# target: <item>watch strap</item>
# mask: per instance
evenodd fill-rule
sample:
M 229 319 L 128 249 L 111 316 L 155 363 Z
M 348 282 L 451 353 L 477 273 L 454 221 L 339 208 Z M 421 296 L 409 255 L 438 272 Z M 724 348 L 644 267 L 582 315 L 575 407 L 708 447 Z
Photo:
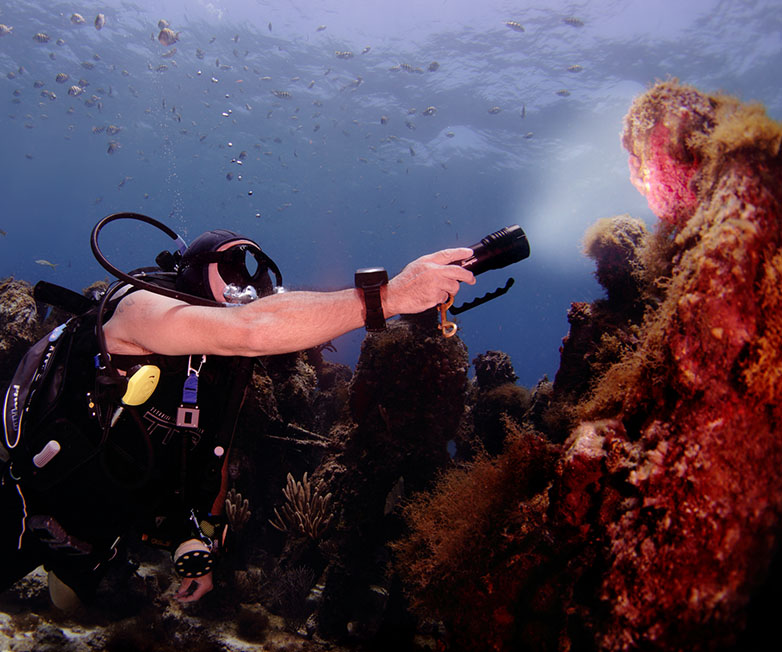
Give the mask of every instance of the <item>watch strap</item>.
M 362 291 L 366 311 L 365 322 L 366 331 L 376 332 L 385 330 L 386 325 L 381 296 L 381 288 L 388 283 L 388 276 L 386 270 L 382 268 L 367 268 L 357 270 L 355 276 L 355 286 Z
M 374 332 L 385 330 L 386 324 L 380 293 L 380 286 L 368 288 L 362 288 L 366 310 L 365 325 L 367 331 Z

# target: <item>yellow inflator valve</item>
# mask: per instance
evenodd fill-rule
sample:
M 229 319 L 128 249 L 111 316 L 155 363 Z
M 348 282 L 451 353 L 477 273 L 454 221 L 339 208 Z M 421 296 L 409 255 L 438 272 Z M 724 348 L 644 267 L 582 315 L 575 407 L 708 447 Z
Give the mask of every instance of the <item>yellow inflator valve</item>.
M 154 365 L 143 365 L 133 369 L 128 379 L 127 389 L 121 400 L 124 405 L 133 406 L 137 406 L 146 402 L 156 389 L 160 375 L 160 369 Z

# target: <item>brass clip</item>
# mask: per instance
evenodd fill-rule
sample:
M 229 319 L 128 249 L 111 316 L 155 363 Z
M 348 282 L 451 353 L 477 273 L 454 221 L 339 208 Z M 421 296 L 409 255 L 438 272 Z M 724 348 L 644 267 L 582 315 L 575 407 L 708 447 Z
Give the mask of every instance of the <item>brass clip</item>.
M 447 319 L 447 310 L 454 304 L 454 297 L 449 294 L 447 302 L 438 304 L 438 308 L 440 312 L 440 323 L 438 327 L 442 332 L 444 337 L 449 338 L 456 334 L 458 327 L 455 323 Z

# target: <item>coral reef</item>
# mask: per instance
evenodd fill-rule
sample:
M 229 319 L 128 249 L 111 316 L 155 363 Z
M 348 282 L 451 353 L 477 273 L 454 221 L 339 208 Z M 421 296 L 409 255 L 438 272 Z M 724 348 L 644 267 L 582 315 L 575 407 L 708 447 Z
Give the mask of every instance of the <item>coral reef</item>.
M 310 483 L 306 471 L 301 481 L 296 481 L 289 472 L 287 479 L 287 485 L 282 489 L 287 502 L 280 509 L 274 508 L 275 519 L 270 521 L 271 525 L 280 531 L 295 535 L 300 534 L 316 540 L 320 538 L 331 519 L 331 493 L 322 493 L 322 482 Z
M 778 392 L 780 317 L 779 291 L 782 191 L 781 126 L 764 115 L 763 108 L 668 81 L 659 83 L 635 101 L 625 121 L 623 142 L 630 153 L 631 178 L 662 222 L 655 232 L 608 251 L 612 274 L 604 270 L 606 222 L 599 223 L 587 237 L 588 252 L 597 258 L 599 279 L 607 285 L 608 299 L 574 306 L 549 410 L 570 411 L 570 419 L 542 419 L 542 424 L 568 424 L 568 432 L 548 434 L 564 443 L 552 473 L 539 481 L 536 495 L 506 497 L 515 517 L 481 529 L 481 536 L 499 529 L 503 543 L 471 548 L 469 566 L 454 570 L 464 542 L 458 519 L 440 506 L 458 502 L 466 491 L 497 493 L 480 483 L 485 467 L 448 473 L 429 497 L 420 497 L 407 511 L 411 533 L 398 544 L 401 572 L 417 561 L 406 577 L 411 599 L 421 613 L 445 619 L 459 649 L 720 649 L 752 640 L 752 633 L 741 635 L 753 597 L 769 571 L 782 533 L 782 491 L 777 480 L 782 456 Z M 492 569 L 505 567 L 503 602 L 472 601 L 482 582 L 494 588 Z M 470 519 L 479 523 L 497 508 L 483 495 L 472 500 Z M 507 482 L 524 482 L 536 455 L 523 452 Z M 529 533 L 546 533 L 547 551 L 529 550 Z M 500 468 L 520 454 L 510 446 L 491 463 Z M 460 601 L 471 605 L 468 615 L 452 608 Z M 750 622 L 773 631 L 773 621 L 760 623 L 750 614 Z M 444 590 L 443 579 L 456 576 L 460 582 Z M 628 312 L 626 297 L 632 297 L 637 309 Z
M 599 220 L 583 239 L 607 296 L 591 303 L 573 303 L 555 382 L 544 379 L 531 391 L 519 386 L 509 356 L 495 350 L 474 357 L 475 380 L 468 379 L 468 352 L 459 338 L 442 338 L 431 314 L 403 319 L 365 340 L 356 372 L 324 361 L 321 350 L 261 359 L 255 368 L 228 466 L 230 516 L 242 526 L 232 556 L 215 571 L 216 590 L 187 607 L 171 600 L 176 587 L 167 559 L 133 544 L 103 584 L 91 616 L 52 614 L 42 573 L 32 573 L 0 598 L 0 642 L 13 649 L 167 649 L 184 644 L 197 649 L 321 649 L 562 650 L 707 650 L 749 646 L 775 627 L 777 588 L 763 579 L 781 569 L 774 555 L 782 540 L 781 436 L 782 314 L 781 128 L 760 107 L 667 80 L 636 99 L 626 118 L 622 142 L 630 153 L 630 175 L 661 221 L 652 229 L 626 215 Z M 9 378 L 16 360 L 52 320 L 35 305 L 29 285 L 9 279 L 0 284 L 0 377 Z
M 477 383 L 484 389 L 489 389 L 496 386 L 507 383 L 514 383 L 518 379 L 509 356 L 503 352 L 499 351 L 491 351 L 477 356 L 473 361 Z
M 26 282 L 8 278 L 0 281 L 0 331 L 2 335 L 0 342 L 0 367 L 3 371 L 0 377 L 3 384 L 10 380 L 17 362 L 27 350 L 43 333 L 43 327 L 40 322 L 39 310 L 32 293 L 32 286 Z
M 320 561 L 308 557 L 321 578 L 313 604 L 313 624 L 322 635 L 337 640 L 397 640 L 401 636 L 411 637 L 411 627 L 391 565 L 390 541 L 403 533 L 399 506 L 405 495 L 428 488 L 437 472 L 451 463 L 446 444 L 455 437 L 463 414 L 467 389 L 467 350 L 458 338 L 444 339 L 431 320 L 402 320 L 389 324 L 388 330 L 366 338 L 350 388 L 351 421 L 332 433 L 339 436 L 340 448 L 327 454 L 312 479 L 323 479 L 333 497 L 336 517 L 319 546 Z M 290 541 L 288 554 L 294 561 L 308 555 L 290 548 L 300 544 Z
M 649 268 L 658 271 L 667 267 L 658 263 L 650 252 L 661 242 L 649 233 L 642 221 L 625 214 L 611 218 L 602 218 L 586 231 L 583 241 L 584 253 L 596 261 L 596 278 L 607 291 L 607 298 L 590 303 L 576 302 L 572 304 L 568 313 L 569 330 L 560 349 L 560 366 L 555 377 L 552 400 L 546 411 L 543 428 L 550 437 L 561 442 L 576 422 L 575 406 L 585 397 L 595 383 L 638 339 L 638 327 L 645 312 L 658 298 L 658 276 L 649 277 Z
M 534 608 L 535 601 L 541 598 L 527 592 L 542 567 L 548 565 L 555 553 L 551 547 L 552 538 L 545 521 L 548 508 L 547 488 L 557 457 L 557 447 L 535 433 L 521 431 L 509 424 L 510 433 L 504 454 L 496 457 L 482 456 L 470 465 L 446 474 L 432 493 L 418 495 L 405 509 L 411 533 L 396 545 L 398 567 L 412 596 L 412 606 L 448 623 L 453 632 L 452 644 L 458 649 L 467 642 L 472 642 L 472 649 L 496 649 L 494 642 L 508 640 L 510 631 L 518 626 L 518 612 Z
M 467 409 L 461 431 L 454 441 L 456 448 L 456 459 L 463 461 L 472 460 L 477 454 L 484 453 L 495 455 L 502 450 L 506 436 L 505 419 L 510 418 L 519 423 L 523 421 L 531 405 L 532 399 L 530 393 L 527 389 L 516 384 L 517 376 L 509 356 L 502 351 L 490 351 L 477 356 L 473 361 L 475 376 L 468 399 Z
M 631 304 L 640 298 L 640 289 L 635 277 L 640 266 L 638 251 L 648 233 L 644 222 L 628 215 L 622 215 L 611 218 L 603 218 L 599 220 L 588 229 L 583 238 L 584 253 L 596 261 L 597 267 L 595 275 L 599 283 L 606 289 L 609 302 L 613 305 Z

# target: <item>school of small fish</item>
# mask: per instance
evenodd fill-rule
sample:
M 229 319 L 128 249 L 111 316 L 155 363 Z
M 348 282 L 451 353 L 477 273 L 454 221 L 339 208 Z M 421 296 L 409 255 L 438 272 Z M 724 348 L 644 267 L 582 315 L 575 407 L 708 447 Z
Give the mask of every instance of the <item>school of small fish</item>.
M 348 137 L 358 129 L 368 127 L 363 120 L 348 118 L 352 98 L 360 98 L 365 87 L 377 88 L 377 59 L 364 70 L 359 62 L 372 60 L 376 52 L 369 44 L 361 49 L 324 49 L 323 71 L 320 77 L 310 69 L 306 76 L 272 74 L 257 53 L 271 46 L 284 53 L 283 37 L 274 36 L 272 22 L 267 23 L 268 36 L 233 34 L 230 47 L 215 58 L 216 36 L 197 45 L 186 27 L 180 31 L 163 17 L 149 25 L 150 54 L 145 73 L 166 80 L 173 74 L 179 81 L 153 81 L 154 77 L 138 78 L 141 73 L 112 63 L 108 69 L 98 47 L 75 65 L 66 58 L 58 59 L 58 49 L 80 39 L 90 20 L 79 12 L 65 14 L 66 28 L 47 27 L 33 33 L 21 34 L 12 25 L 0 24 L 3 52 L 21 37 L 35 42 L 34 48 L 44 47 L 58 71 L 32 79 L 24 63 L 4 72 L 7 79 L 16 83 L 10 101 L 21 106 L 28 86 L 36 90 L 38 110 L 65 102 L 64 114 L 72 117 L 85 110 L 93 123 L 89 131 L 96 137 L 102 137 L 106 154 L 122 160 L 134 151 L 143 160 L 148 154 L 130 144 L 135 125 L 123 125 L 122 103 L 142 98 L 144 89 L 153 83 L 173 92 L 159 100 L 160 106 L 147 106 L 143 112 L 174 125 L 179 138 L 195 137 L 208 148 L 231 149 L 234 144 L 218 142 L 213 134 L 219 123 L 196 117 L 192 108 L 176 102 L 176 87 L 185 82 L 204 80 L 202 107 L 214 120 L 237 126 L 243 115 L 266 116 L 267 121 L 284 119 L 287 127 L 275 136 L 259 135 L 254 157 L 245 150 L 231 158 L 223 172 L 227 181 L 243 181 L 245 175 L 238 171 L 273 156 L 284 169 L 299 155 L 299 146 L 289 147 L 297 133 L 305 129 L 307 103 L 312 105 L 305 147 L 314 145 L 316 139 L 326 140 L 329 126 Z M 423 102 L 402 111 L 390 105 L 374 115 L 373 124 L 383 129 L 367 144 L 370 154 L 357 157 L 362 164 L 387 158 L 381 152 L 406 147 L 408 157 L 416 157 L 425 144 L 410 140 L 418 125 L 415 117 L 422 116 L 422 127 L 451 119 L 449 107 Z M 448 64 L 429 58 L 423 61 L 399 61 L 385 69 L 413 82 L 420 75 L 423 100 L 426 92 L 428 75 L 448 75 Z M 502 122 L 514 117 L 527 119 L 527 103 L 512 104 L 505 100 L 487 104 L 485 110 Z M 106 13 L 97 13 L 91 21 L 100 35 L 93 34 L 92 40 L 110 37 L 122 22 Z M 324 116 L 323 109 L 324 89 L 334 88 L 340 105 L 338 118 Z M 515 33 L 504 38 L 523 40 L 530 36 L 522 21 L 515 18 L 504 21 L 504 27 Z M 585 23 L 575 16 L 562 17 L 563 24 L 582 29 Z M 317 39 L 330 39 L 325 23 L 312 27 Z M 36 127 L 32 110 L 24 115 L 26 129 Z M 582 65 L 573 63 L 564 69 L 570 73 L 582 73 Z M 568 98 L 572 91 L 564 86 L 554 92 L 561 98 Z M 91 74 L 98 69 L 102 80 L 91 87 Z M 443 130 L 441 136 L 450 140 L 458 136 L 454 130 Z M 123 188 L 132 177 L 124 173 L 116 188 Z M 78 129 L 75 123 L 67 125 L 66 140 Z M 36 263 L 56 270 L 56 264 L 39 258 Z M 516 131 L 522 139 L 532 139 L 533 131 Z M 53 89 L 52 82 L 66 89 L 61 98 Z M 268 44 L 257 45 L 257 39 L 270 39 Z M 277 210 L 287 209 L 290 204 L 285 202 Z M 113 75 L 113 81 L 107 82 L 106 73 Z M 402 163 L 401 154 L 397 154 L 396 163 Z M 109 40 L 104 47 L 116 47 Z M 245 195 L 254 196 L 250 188 Z

